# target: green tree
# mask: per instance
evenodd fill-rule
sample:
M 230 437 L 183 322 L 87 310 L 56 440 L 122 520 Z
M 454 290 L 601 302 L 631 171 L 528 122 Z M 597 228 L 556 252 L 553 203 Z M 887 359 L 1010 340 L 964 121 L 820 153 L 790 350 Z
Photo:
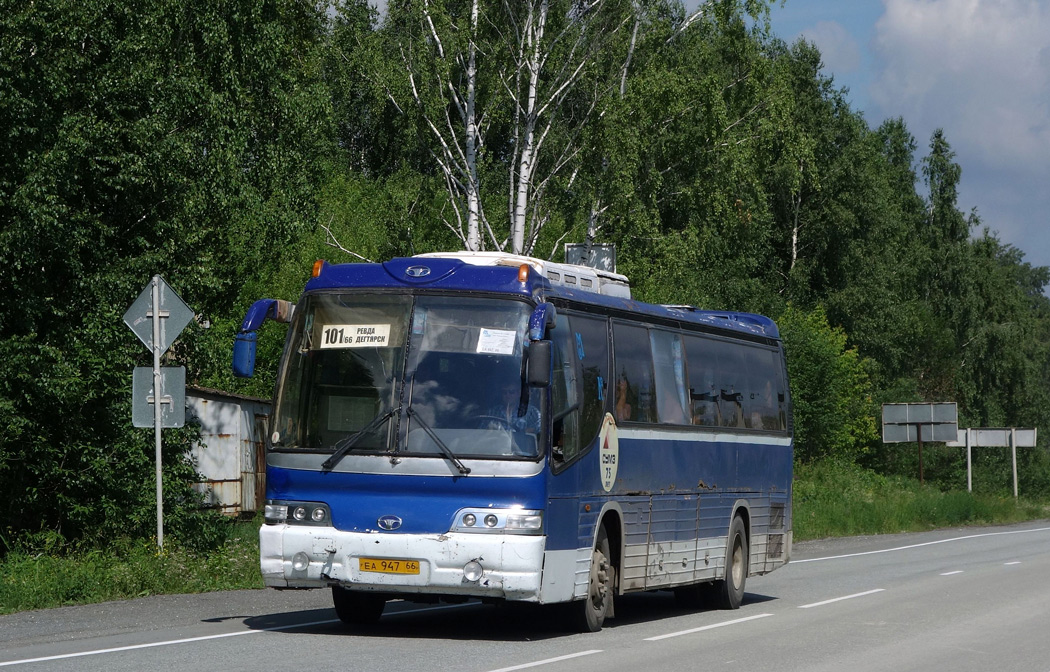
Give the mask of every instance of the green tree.
M 763 260 L 769 233 L 769 216 L 754 159 L 755 148 L 773 128 L 763 122 L 769 106 L 769 64 L 763 53 L 766 3 L 721 2 L 704 5 L 698 15 L 686 16 L 678 6 L 652 7 L 644 21 L 621 95 L 614 96 L 587 136 L 589 161 L 581 167 L 579 186 L 566 219 L 573 223 L 578 241 L 590 230 L 598 233 L 596 240 L 615 242 L 624 272 L 635 279 L 636 294 L 642 299 L 717 307 L 728 306 L 765 309 L 769 303 Z M 590 221 L 596 209 L 601 211 L 598 222 Z
M 15 430 L 0 436 L 0 489 L 7 495 L 0 507 L 7 543 L 20 533 L 51 530 L 75 540 L 148 532 L 152 518 L 152 433 L 130 428 L 130 374 L 133 365 L 150 359 L 120 318 L 153 273 L 162 273 L 183 298 L 205 317 L 226 314 L 246 280 L 274 269 L 279 250 L 296 239 L 315 212 L 313 184 L 327 142 L 328 100 L 320 83 L 317 51 L 325 15 L 303 3 L 262 0 L 250 3 L 155 0 L 147 3 L 54 1 L 47 3 L 4 3 L 0 17 L 0 118 L 5 143 L 0 162 L 0 364 L 0 421 Z M 210 348 L 221 339 L 224 367 L 228 367 L 229 337 L 189 328 L 166 363 L 187 363 L 191 382 L 216 361 Z M 171 432 L 165 462 L 171 508 L 191 502 L 192 467 L 181 457 L 190 435 Z
M 854 348 L 848 347 L 846 333 L 829 325 L 823 308 L 807 311 L 789 306 L 778 320 L 784 344 L 793 401 L 796 459 L 804 463 L 829 456 L 855 462 L 871 451 L 879 439 L 867 363 Z
M 926 249 L 918 235 L 925 216 L 925 205 L 915 189 L 916 175 L 914 167 L 916 144 L 902 119 L 891 119 L 853 145 L 850 161 L 858 167 L 842 193 L 851 194 L 842 207 L 854 214 L 859 224 L 841 246 L 840 274 L 827 296 L 829 319 L 844 328 L 861 353 L 874 361 L 873 380 L 878 390 L 888 391 L 886 401 L 907 401 L 916 396 L 916 373 L 921 355 L 931 341 L 927 326 L 930 322 L 928 305 L 919 284 L 926 265 Z

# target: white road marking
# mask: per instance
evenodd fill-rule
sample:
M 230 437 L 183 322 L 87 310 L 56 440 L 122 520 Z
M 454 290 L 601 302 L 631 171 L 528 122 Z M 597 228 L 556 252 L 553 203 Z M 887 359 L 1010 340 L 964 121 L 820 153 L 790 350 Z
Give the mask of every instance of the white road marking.
M 663 635 L 647 638 L 643 641 L 655 641 L 680 636 L 727 626 L 767 617 L 774 615 L 769 613 L 761 614 L 705 626 Z
M 1007 562 L 1003 564 L 1006 566 L 1020 565 L 1022 563 L 1019 561 L 1010 561 L 1012 562 Z
M 956 571 L 951 571 L 942 573 L 939 575 L 944 576 L 950 576 L 959 574 L 963 574 L 963 570 L 954 570 Z
M 804 609 L 822 606 L 841 601 L 855 598 L 869 595 L 885 591 L 881 588 L 840 597 L 800 606 L 797 608 Z
M 0 662 L 0 667 L 73 658 L 110 653 L 135 650 L 218 639 L 266 632 L 286 630 L 335 623 L 339 623 L 338 619 L 334 619 L 260 629 L 240 631 L 174 640 L 155 642 L 104 649 L 94 650 L 28 659 Z
M 976 534 L 934 541 L 885 549 L 832 556 L 796 560 L 792 559 L 790 565 L 805 563 L 847 558 L 900 551 L 946 543 L 985 537 L 1042 532 L 1050 531 L 1050 527 L 1019 530 Z
M 533 662 L 509 667 L 500 668 L 489 672 L 508 672 L 535 667 L 543 665 L 575 658 L 603 652 L 600 650 L 589 650 L 581 652 Z
M 329 624 L 340 623 L 338 619 L 300 623 L 261 629 L 255 629 L 180 639 L 146 643 L 105 649 L 92 650 L 80 652 L 35 658 L 0 662 L 0 667 L 10 666 L 29 663 L 50 661 L 110 653 L 211 640 L 265 632 L 278 631 Z M 390 612 L 383 615 L 387 618 L 430 611 L 453 609 L 468 606 L 473 603 L 467 603 Z

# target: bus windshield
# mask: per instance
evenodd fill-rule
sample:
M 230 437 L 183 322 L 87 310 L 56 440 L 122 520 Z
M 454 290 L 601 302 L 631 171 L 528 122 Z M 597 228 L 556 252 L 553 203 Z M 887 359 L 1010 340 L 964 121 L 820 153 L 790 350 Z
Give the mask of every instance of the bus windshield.
M 310 295 L 298 306 L 278 383 L 272 449 L 278 451 L 305 451 L 327 453 L 348 448 L 353 453 L 397 453 L 457 460 L 464 457 L 505 458 L 538 458 L 541 432 L 540 393 L 523 383 L 523 364 L 528 345 L 527 326 L 531 306 L 519 301 L 479 298 L 346 293 Z

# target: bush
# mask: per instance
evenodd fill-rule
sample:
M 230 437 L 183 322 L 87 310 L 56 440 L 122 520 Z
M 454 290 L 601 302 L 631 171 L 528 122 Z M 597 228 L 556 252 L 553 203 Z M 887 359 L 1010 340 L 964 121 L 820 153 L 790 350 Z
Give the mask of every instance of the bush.
M 831 327 L 822 307 L 808 312 L 789 306 L 779 318 L 778 323 L 784 344 L 794 409 L 795 455 L 799 463 L 829 457 L 854 461 L 870 451 L 879 440 L 867 363 L 855 350 L 846 348 L 846 335 L 841 329 Z

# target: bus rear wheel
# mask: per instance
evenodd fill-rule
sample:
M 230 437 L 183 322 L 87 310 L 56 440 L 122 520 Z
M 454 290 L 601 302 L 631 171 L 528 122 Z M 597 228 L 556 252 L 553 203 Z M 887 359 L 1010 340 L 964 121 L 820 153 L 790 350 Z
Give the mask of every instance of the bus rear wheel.
M 605 528 L 600 527 L 592 555 L 587 596 L 583 601 L 573 603 L 575 610 L 575 625 L 580 632 L 597 632 L 602 629 L 605 619 L 612 615 L 612 606 L 615 569 L 611 561 L 610 546 Z
M 348 590 L 340 586 L 332 586 L 333 601 L 338 618 L 344 623 L 358 626 L 373 625 L 378 621 L 385 607 L 386 597 L 378 594 Z
M 748 570 L 748 562 L 749 554 L 747 537 L 743 522 L 740 516 L 735 516 L 730 528 L 726 560 L 726 579 L 715 582 L 714 587 L 716 598 L 720 608 L 733 610 L 739 608 L 742 602 Z

